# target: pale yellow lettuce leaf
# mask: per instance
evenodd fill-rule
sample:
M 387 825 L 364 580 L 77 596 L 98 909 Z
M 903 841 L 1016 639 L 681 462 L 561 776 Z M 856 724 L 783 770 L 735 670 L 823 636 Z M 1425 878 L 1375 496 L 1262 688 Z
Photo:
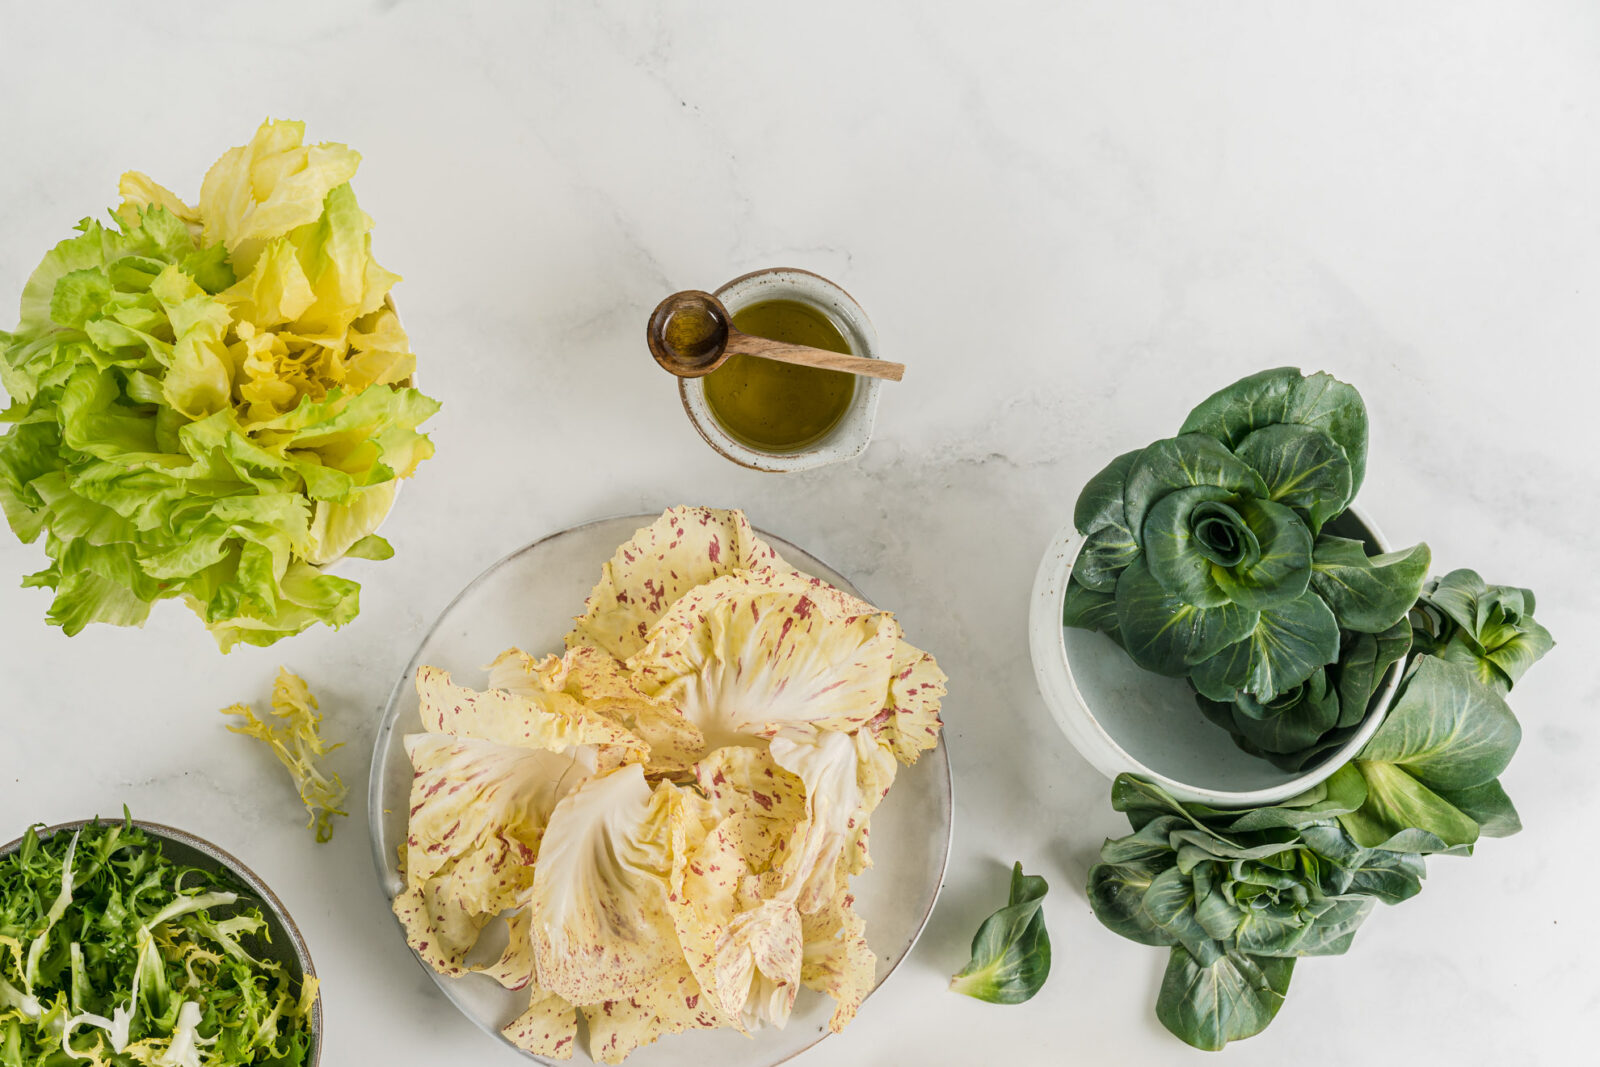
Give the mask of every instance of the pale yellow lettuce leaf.
M 618 1064 L 634 1051 L 667 1035 L 694 1029 L 713 1029 L 732 1025 L 732 1021 L 718 1011 L 711 998 L 705 995 L 683 961 L 679 959 L 651 985 L 640 988 L 626 998 L 582 1008 L 588 1028 L 590 1053 L 596 1061 L 605 1064 Z
M 535 962 L 531 934 L 531 915 L 526 907 L 505 916 L 508 929 L 507 944 L 500 957 L 492 963 L 470 968 L 474 972 L 484 974 L 510 990 L 526 990 L 529 995 L 528 1007 L 514 1020 L 502 1029 L 502 1034 L 515 1045 L 535 1055 L 563 1059 L 570 1057 L 576 1041 L 577 1009 L 561 998 L 540 987 L 534 979 Z
M 832 891 L 822 896 L 818 907 L 802 914 L 802 935 L 804 942 L 804 957 L 801 976 L 804 985 L 830 996 L 837 1003 L 829 1024 L 831 1032 L 838 1033 L 853 1019 L 862 1002 L 875 986 L 876 956 L 867 944 L 865 923 L 853 909 L 846 871 L 842 867 L 836 871 Z
M 517 1047 L 534 1055 L 556 1059 L 567 1059 L 571 1057 L 577 1040 L 577 1009 L 555 994 L 536 992 L 530 999 L 528 1008 L 500 1032 Z
M 170 321 L 174 336 L 167 373 L 162 382 L 162 394 L 167 403 L 189 419 L 198 420 L 230 407 L 232 400 L 231 364 L 225 343 L 230 321 L 227 308 L 205 292 L 176 265 L 169 265 L 152 282 L 150 292 L 162 306 Z
M 190 207 L 174 193 L 141 173 L 131 171 L 123 174 L 119 182 L 119 191 L 122 201 L 115 213 L 126 226 L 133 227 L 139 225 L 140 211 L 155 207 L 164 209 L 185 223 L 196 240 L 200 240 L 203 230 L 197 209 Z
M 537 980 L 540 986 L 579 1006 L 630 998 L 655 985 L 674 966 L 683 966 L 683 953 L 674 929 L 668 901 L 674 869 L 683 862 L 684 815 L 677 789 L 667 783 L 652 791 L 639 764 L 630 764 L 587 781 L 557 804 L 542 841 L 529 898 Z
M 507 944 L 499 957 L 493 962 L 471 968 L 474 972 L 484 974 L 512 991 L 533 988 L 535 997 L 546 996 L 534 981 L 535 964 L 531 934 L 531 914 L 525 906 L 503 915 L 507 927 Z
M 568 650 L 563 656 L 548 656 L 540 661 L 521 649 L 506 650 L 490 666 L 490 687 L 529 696 L 552 692 L 565 693 L 642 741 L 647 747 L 646 761 L 650 775 L 677 774 L 691 767 L 705 746 L 700 730 L 675 708 L 650 699 L 636 685 L 632 676 L 613 657 L 597 648 L 582 646 Z
M 266 242 L 250 273 L 241 277 L 234 285 L 218 295 L 228 305 L 237 319 L 257 330 L 269 330 L 296 322 L 315 302 L 316 294 L 291 242 L 284 236 Z
M 651 525 L 636 532 L 602 568 L 602 576 L 586 601 L 586 610 L 566 639 L 568 648 L 588 644 L 602 649 L 621 661 L 642 648 L 651 627 L 683 594 L 718 576 L 750 570 L 788 569 L 773 549 L 756 535 L 742 512 L 699 507 L 670 508 Z
M 755 575 L 740 573 L 715 579 L 675 605 L 650 632 L 650 642 L 628 661 L 641 691 L 676 708 L 702 731 L 710 748 L 770 737 L 785 728 L 803 725 L 838 731 L 855 731 L 879 714 L 885 703 L 899 630 L 891 616 L 880 613 L 843 619 L 824 614 L 806 594 L 769 591 Z
M 448 672 L 429 666 L 419 667 L 416 682 L 421 720 L 426 731 L 491 741 L 505 745 L 563 751 L 582 746 L 597 746 L 599 767 L 605 769 L 625 759 L 641 759 L 645 745 L 625 729 L 587 708 L 565 692 L 534 690 L 518 694 L 501 689 L 479 691 L 453 683 Z
M 908 766 L 937 745 L 942 723 L 939 714 L 942 699 L 947 693 L 945 673 L 940 669 L 932 656 L 902 640 L 896 648 L 889 699 L 882 716 L 869 725 L 892 749 L 896 759 Z
M 696 767 L 697 784 L 704 795 L 699 833 L 690 832 L 681 888 L 673 896 L 674 918 L 690 969 L 721 1012 L 743 1031 L 786 1023 L 800 985 L 801 925 L 792 894 L 784 895 L 780 864 L 784 846 L 806 818 L 802 782 L 776 766 L 763 748 L 728 748 L 718 749 Z
M 470 910 L 459 902 L 460 893 L 453 876 L 455 866 L 452 861 L 421 885 L 402 890 L 392 902 L 392 910 L 401 923 L 408 943 L 428 966 L 446 976 L 458 976 L 467 972 L 467 958 L 492 915 Z
M 402 866 L 405 889 L 394 901 L 394 910 L 406 929 L 408 942 L 429 965 L 446 974 L 460 974 L 484 926 L 498 914 L 520 905 L 532 883 L 534 861 L 550 815 L 560 799 L 596 770 L 598 749 L 591 745 L 522 746 L 428 732 L 404 739 L 414 772 Z
M 303 145 L 304 123 L 267 120 L 247 145 L 228 150 L 208 171 L 202 184 L 199 206 L 207 246 L 221 241 L 228 249 L 237 274 L 250 272 L 266 241 L 318 220 L 329 192 L 353 178 L 360 160 L 359 154 L 342 144 Z
M 495 914 L 515 905 L 531 881 L 531 869 L 547 822 L 558 801 L 595 770 L 596 749 L 583 745 L 552 749 L 436 734 L 407 735 L 405 745 L 414 769 L 403 875 L 409 887 L 418 888 L 454 863 L 463 885 L 451 896 L 476 911 Z M 483 885 L 471 885 L 470 875 L 483 877 Z

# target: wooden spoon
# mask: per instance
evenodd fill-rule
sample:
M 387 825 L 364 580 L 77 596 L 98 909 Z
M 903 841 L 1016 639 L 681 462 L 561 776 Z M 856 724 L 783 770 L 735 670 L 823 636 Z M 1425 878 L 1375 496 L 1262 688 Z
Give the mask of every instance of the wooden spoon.
M 865 358 L 748 335 L 734 328 L 726 308 L 713 294 L 692 290 L 675 293 L 661 302 L 652 313 L 647 328 L 648 347 L 658 364 L 676 376 L 688 378 L 707 375 L 723 364 L 729 356 L 737 354 L 894 381 L 901 381 L 905 367 L 901 363 Z

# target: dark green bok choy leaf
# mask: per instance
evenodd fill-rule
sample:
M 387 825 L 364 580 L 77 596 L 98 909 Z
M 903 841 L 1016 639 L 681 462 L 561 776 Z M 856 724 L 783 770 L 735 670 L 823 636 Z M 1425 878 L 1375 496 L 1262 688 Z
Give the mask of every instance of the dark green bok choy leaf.
M 1371 557 L 1362 543 L 1323 531 L 1346 511 L 1364 475 L 1368 419 L 1359 392 L 1328 376 L 1281 367 L 1245 378 L 1211 396 L 1192 411 L 1177 435 L 1118 457 L 1086 484 L 1073 515 L 1083 539 L 1063 602 L 1063 625 L 1105 632 L 1140 666 L 1158 674 L 1188 678 L 1205 700 L 1208 715 L 1229 728 L 1245 749 L 1285 766 L 1305 766 L 1349 738 L 1349 716 L 1364 714 L 1367 700 L 1341 684 L 1341 662 L 1357 633 L 1380 637 L 1352 653 L 1356 659 L 1393 651 L 1396 628 L 1416 600 L 1431 558 L 1427 546 Z
M 1461 569 L 1433 581 L 1423 592 L 1416 617 L 1420 648 L 1443 659 L 1468 666 L 1479 680 L 1506 694 L 1530 666 L 1555 646 L 1550 633 L 1532 617 L 1536 600 L 1531 590 L 1507 586 L 1490 586 L 1474 571 Z
M 1089 871 L 1087 892 L 1097 918 L 1112 931 L 1143 944 L 1172 947 L 1157 1006 L 1157 1017 L 1177 1036 L 1195 1047 L 1213 1050 L 1264 1029 L 1281 1005 L 1296 957 L 1344 953 L 1376 900 L 1395 903 L 1419 892 L 1424 870 L 1419 856 L 1359 847 L 1340 827 L 1339 816 L 1356 810 L 1366 799 L 1360 778 L 1325 784 L 1277 806 L 1232 812 L 1179 802 L 1154 783 L 1123 774 L 1113 784 L 1113 806 L 1128 815 L 1134 834 L 1103 843 L 1100 862 Z
M 1049 888 L 1043 877 L 1024 875 L 1020 862 L 1013 866 L 1008 904 L 987 918 L 980 927 L 972 942 L 970 962 L 952 978 L 949 989 L 991 1003 L 1015 1004 L 1030 1000 L 1042 987 L 1050 971 L 1051 951 L 1041 904 Z

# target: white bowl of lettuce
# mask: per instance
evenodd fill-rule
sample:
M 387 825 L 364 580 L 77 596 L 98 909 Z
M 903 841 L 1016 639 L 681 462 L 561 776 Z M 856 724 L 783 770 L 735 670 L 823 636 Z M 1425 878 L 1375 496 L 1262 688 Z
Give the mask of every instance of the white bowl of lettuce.
M 1359 725 L 1307 767 L 1288 771 L 1242 749 L 1227 732 L 1206 719 L 1187 680 L 1160 675 L 1140 667 L 1107 635 L 1062 624 L 1063 605 L 1075 555 L 1083 539 L 1069 522 L 1053 539 L 1037 573 L 1030 606 L 1030 645 L 1038 686 L 1055 721 L 1084 758 L 1109 779 L 1128 772 L 1155 782 L 1181 800 L 1226 808 L 1272 805 L 1297 795 L 1323 781 L 1358 752 L 1380 726 L 1401 678 L 1401 663 L 1389 666 Z M 1328 524 L 1327 531 L 1362 542 L 1369 554 L 1387 552 L 1387 542 L 1369 519 L 1353 507 Z

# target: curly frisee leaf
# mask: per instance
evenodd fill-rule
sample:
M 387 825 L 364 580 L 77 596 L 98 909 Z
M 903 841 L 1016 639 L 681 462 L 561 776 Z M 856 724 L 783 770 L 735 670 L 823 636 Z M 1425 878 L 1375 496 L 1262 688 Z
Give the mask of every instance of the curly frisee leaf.
M 332 837 L 334 816 L 348 815 L 341 807 L 348 791 L 338 773 L 328 777 L 317 765 L 317 759 L 340 747 L 342 743 L 327 745 L 320 733 L 321 715 L 317 713 L 317 701 L 301 678 L 280 667 L 271 698 L 272 713 L 269 720 L 260 719 L 249 705 L 238 703 L 222 710 L 222 715 L 238 717 L 242 724 L 228 724 L 227 730 L 260 740 L 267 744 L 292 777 L 301 800 L 309 812 L 308 827 L 315 827 L 317 842 L 328 842 Z
M 41 839 L 38 828 L 28 829 L 18 850 L 0 859 L 0 1063 L 10 1067 L 80 1063 L 102 1067 L 304 1067 L 312 1055 L 311 1017 L 317 998 L 316 978 L 301 979 L 266 953 L 268 923 L 259 906 L 229 873 L 182 865 L 163 856 L 162 844 L 126 818 L 119 822 L 92 822 L 76 833 L 56 832 Z
M 1041 904 L 1049 888 L 1043 877 L 1025 875 L 1019 862 L 1013 866 L 1008 904 L 983 921 L 973 941 L 970 962 L 952 978 L 949 989 L 990 1003 L 1017 1004 L 1031 999 L 1042 987 L 1049 975 L 1051 951 Z

